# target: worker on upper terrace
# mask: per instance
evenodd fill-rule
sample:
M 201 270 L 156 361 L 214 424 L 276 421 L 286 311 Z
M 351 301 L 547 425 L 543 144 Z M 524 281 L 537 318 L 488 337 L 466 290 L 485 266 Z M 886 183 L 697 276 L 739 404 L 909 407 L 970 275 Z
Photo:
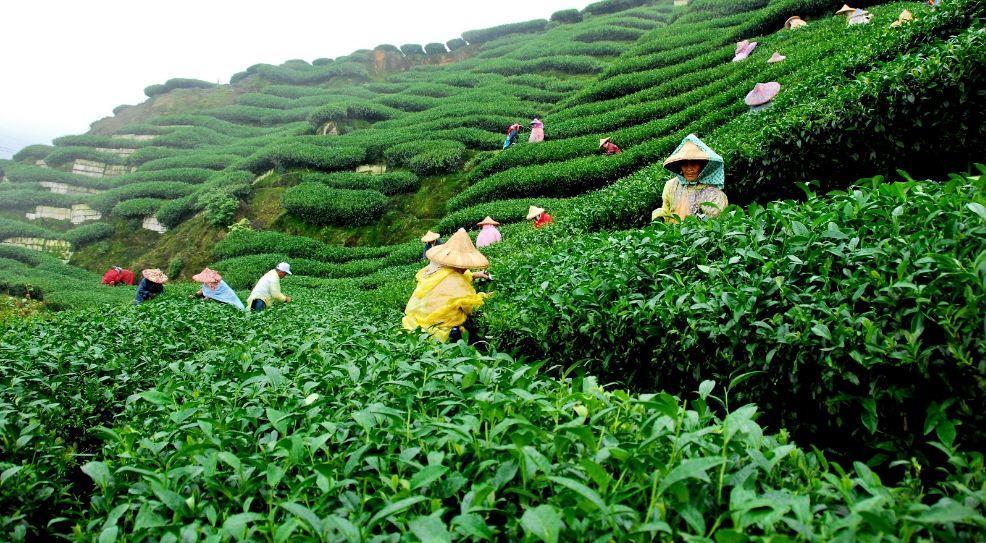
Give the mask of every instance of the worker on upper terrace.
M 113 266 L 105 272 L 102 277 L 101 284 L 112 286 L 129 285 L 133 285 L 136 283 L 134 273 L 130 270 L 117 266 Z
M 433 247 L 442 243 L 440 238 L 440 234 L 429 230 L 420 239 L 423 244 L 423 250 L 421 260 L 425 260 L 427 259 L 426 255 L 427 251 Z
M 516 142 L 519 133 L 522 128 L 520 124 L 514 123 L 507 128 L 507 135 L 503 147 L 504 150 L 510 147 L 514 143 Z
M 611 138 L 606 138 L 600 139 L 599 148 L 604 150 L 606 156 L 619 154 L 622 152 L 620 148 L 616 144 L 612 142 Z
M 484 303 L 485 294 L 477 293 L 472 284 L 474 278 L 490 278 L 483 272 L 473 272 L 469 270 L 487 268 L 490 262 L 476 249 L 465 229 L 459 229 L 446 243 L 432 248 L 426 253 L 430 263 L 415 275 L 416 287 L 407 303 L 402 324 L 406 330 L 422 329 L 439 341 L 457 341 L 464 338 L 464 324 L 469 316 Z
M 529 139 L 529 142 L 532 143 L 540 142 L 544 141 L 544 124 L 539 118 L 535 118 L 530 122 L 531 132 Z
M 501 234 L 497 228 L 495 228 L 501 224 L 488 216 L 487 216 L 480 222 L 476 224 L 482 228 L 476 239 L 476 247 L 481 248 L 500 242 L 502 238 Z
M 689 216 L 706 217 L 716 217 L 729 204 L 724 190 L 724 160 L 696 136 L 692 134 L 687 136 L 664 163 L 664 167 L 676 174 L 664 184 L 662 196 L 662 207 L 655 210 L 652 215 L 652 221 L 660 218 L 668 222 L 676 222 Z

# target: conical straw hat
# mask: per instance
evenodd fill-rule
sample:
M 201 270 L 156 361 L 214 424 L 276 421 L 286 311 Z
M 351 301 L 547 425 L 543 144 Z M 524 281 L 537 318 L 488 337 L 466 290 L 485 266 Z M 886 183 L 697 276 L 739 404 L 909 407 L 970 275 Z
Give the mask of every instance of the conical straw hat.
M 765 104 L 771 101 L 779 92 L 781 85 L 777 82 L 770 82 L 766 83 L 757 83 L 752 91 L 745 97 L 745 103 L 750 106 L 757 106 Z
M 666 168 L 675 163 L 688 160 L 705 161 L 709 160 L 710 156 L 697 145 L 690 141 L 686 141 L 678 151 L 667 158 L 663 164 Z
M 167 282 L 168 278 L 166 274 L 160 269 L 146 269 L 142 271 L 142 276 L 147 279 L 155 283 L 163 284 Z
M 535 219 L 539 215 L 545 212 L 544 208 L 537 207 L 532 205 L 529 209 L 528 213 L 526 217 L 527 220 Z
M 423 243 L 429 243 L 440 239 L 440 234 L 429 230 L 427 233 L 420 238 Z
M 603 138 L 599 140 L 599 146 L 600 148 L 604 146 L 607 142 L 611 141 L 611 138 L 610 138 L 606 137 L 608 138 Z
M 785 29 L 793 29 L 801 27 L 808 24 L 798 16 L 791 16 L 785 23 Z
M 913 20 L 913 15 L 908 9 L 904 9 L 900 15 L 897 21 L 891 23 L 891 27 L 898 27 L 905 23 Z
M 847 15 L 851 13 L 855 12 L 856 8 L 851 7 L 846 4 L 844 4 L 836 13 L 836 15 Z
M 466 230 L 460 228 L 446 243 L 429 249 L 426 253 L 426 257 L 433 263 L 448 267 L 466 269 L 479 269 L 488 267 L 489 263 L 486 257 L 476 249 Z
M 217 284 L 222 280 L 222 276 L 216 271 L 206 267 L 199 273 L 192 276 L 192 280 L 199 283 L 210 284 Z
M 774 63 L 781 62 L 785 60 L 786 60 L 786 56 L 782 55 L 778 52 L 774 52 L 772 56 L 767 60 L 767 63 Z
M 477 223 L 478 226 L 489 225 L 497 226 L 501 224 L 500 223 L 494 220 L 489 216 L 486 216 L 481 222 Z

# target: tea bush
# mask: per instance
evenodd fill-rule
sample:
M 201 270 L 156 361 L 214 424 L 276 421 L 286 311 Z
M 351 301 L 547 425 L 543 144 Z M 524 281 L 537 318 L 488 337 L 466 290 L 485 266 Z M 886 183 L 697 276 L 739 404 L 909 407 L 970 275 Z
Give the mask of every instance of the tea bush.
M 462 37 L 470 44 L 477 44 L 491 41 L 508 35 L 520 33 L 533 33 L 543 31 L 547 21 L 543 19 L 536 19 L 525 22 L 506 24 L 478 30 L 471 30 L 462 33 Z
M 424 48 L 419 44 L 405 44 L 400 47 L 400 51 L 406 56 L 411 56 L 418 55 L 423 56 L 426 54 Z
M 583 9 L 583 12 L 595 15 L 599 15 L 617 12 L 641 6 L 649 3 L 649 0 L 602 0 L 590 4 Z
M 179 168 L 195 168 L 215 170 L 222 170 L 241 158 L 235 155 L 218 153 L 189 153 L 184 155 L 172 156 L 144 161 L 138 170 L 143 171 L 168 170 Z
M 294 236 L 274 231 L 255 231 L 243 230 L 232 232 L 212 248 L 212 255 L 218 259 L 230 259 L 236 257 L 269 253 L 277 253 L 296 258 L 305 258 L 327 262 L 341 263 L 356 260 L 388 257 L 392 252 L 400 250 L 401 246 L 381 247 L 347 247 L 327 244 L 311 238 L 300 236 Z M 420 244 L 415 242 L 410 244 L 419 250 Z
M 259 174 L 272 169 L 279 171 L 284 171 L 290 168 L 308 168 L 324 171 L 333 171 L 353 168 L 361 163 L 364 159 L 366 154 L 363 148 L 355 147 L 327 147 L 295 142 L 287 142 L 268 146 L 255 153 L 243 161 L 238 167 Z
M 216 84 L 196 79 L 180 78 L 168 79 L 164 84 L 157 84 L 146 87 L 144 90 L 145 95 L 151 98 L 161 95 L 176 89 L 207 89 L 216 87 Z
M 483 220 L 486 216 L 490 216 L 500 223 L 507 224 L 526 220 L 527 211 L 532 204 L 548 209 L 549 213 L 554 214 L 558 206 L 564 205 L 564 200 L 541 198 L 534 199 L 500 200 L 453 211 L 441 219 L 432 229 L 439 232 L 451 233 L 460 228 L 471 230 L 477 228 L 476 223 Z
M 331 188 L 319 183 L 304 183 L 285 190 L 283 197 L 283 206 L 291 214 L 309 223 L 319 225 L 366 225 L 376 221 L 382 215 L 388 200 L 386 196 L 374 190 L 356 190 Z
M 23 211 L 33 211 L 33 207 L 42 205 L 66 208 L 79 202 L 80 197 L 53 193 L 47 190 L 20 188 L 24 184 L 17 184 L 14 189 L 0 192 L 0 209 Z
M 114 230 L 113 226 L 107 223 L 99 222 L 94 222 L 81 225 L 71 229 L 64 233 L 63 238 L 71 243 L 74 249 L 77 249 L 88 244 L 108 238 L 114 234 Z
M 449 52 L 445 44 L 436 42 L 425 44 L 424 48 L 425 52 L 429 55 L 443 55 Z
M 407 167 L 417 174 L 424 176 L 451 172 L 457 169 L 462 165 L 465 146 L 456 141 L 427 140 L 429 141 L 416 141 L 400 144 L 388 149 L 384 154 L 388 164 Z
M 447 47 L 450 52 L 454 52 L 467 46 L 467 44 L 465 40 L 461 38 L 455 38 L 445 43 Z
M 25 147 L 12 156 L 13 160 L 19 162 L 27 162 L 33 165 L 36 160 L 43 160 L 54 148 L 52 145 L 34 144 Z
M 374 190 L 387 195 L 391 195 L 416 191 L 420 185 L 419 177 L 412 172 L 400 171 L 391 171 L 383 174 L 371 174 L 351 172 L 339 172 L 327 174 L 311 172 L 300 175 L 300 179 L 303 183 L 308 182 L 317 182 L 334 188 L 364 190 Z
M 86 198 L 86 203 L 102 213 L 110 213 L 119 202 L 138 198 L 150 198 L 173 199 L 188 195 L 195 191 L 195 186 L 186 183 L 161 181 L 159 182 L 143 182 L 125 185 Z
M 983 411 L 984 343 L 975 339 L 984 293 L 974 271 L 981 256 L 985 213 L 982 180 L 960 179 L 941 185 L 919 183 L 879 185 L 798 203 L 785 202 L 730 211 L 716 221 L 654 226 L 643 230 L 575 238 L 560 235 L 549 251 L 544 242 L 532 246 L 538 257 L 518 254 L 512 265 L 495 270 L 500 288 L 487 314 L 488 338 L 502 347 L 518 348 L 573 366 L 583 365 L 637 386 L 673 389 L 692 387 L 701 379 L 723 380 L 746 371 L 764 372 L 744 385 L 740 398 L 754 398 L 780 423 L 820 442 L 871 444 L 887 439 L 906 449 L 932 404 L 947 402 L 965 427 L 981 428 Z M 966 434 L 959 437 L 981 447 L 981 436 Z
M 582 14 L 576 9 L 567 9 L 554 12 L 550 17 L 550 21 L 562 23 L 568 23 L 568 24 L 581 22 L 583 18 Z
M 63 147 L 55 147 L 44 159 L 45 163 L 53 167 L 60 167 L 71 163 L 78 159 L 90 160 L 100 162 L 105 164 L 122 165 L 126 165 L 126 159 L 114 154 L 98 151 L 90 147 L 80 146 L 67 146 Z
M 10 219 L 0 216 L 0 241 L 15 237 L 28 237 L 48 239 L 61 239 L 61 234 L 44 227 L 26 222 Z
M 113 217 L 132 219 L 141 219 L 145 217 L 154 216 L 165 200 L 158 198 L 142 198 L 144 197 L 125 200 L 118 203 L 113 207 L 110 213 Z

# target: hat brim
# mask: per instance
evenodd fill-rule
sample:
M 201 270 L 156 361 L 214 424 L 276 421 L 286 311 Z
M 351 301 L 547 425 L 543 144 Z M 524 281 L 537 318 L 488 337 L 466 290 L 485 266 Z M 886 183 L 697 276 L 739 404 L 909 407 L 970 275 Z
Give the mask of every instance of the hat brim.
M 535 219 L 539 215 L 545 212 L 545 209 L 541 208 L 533 208 L 529 210 L 525 220 L 530 220 Z

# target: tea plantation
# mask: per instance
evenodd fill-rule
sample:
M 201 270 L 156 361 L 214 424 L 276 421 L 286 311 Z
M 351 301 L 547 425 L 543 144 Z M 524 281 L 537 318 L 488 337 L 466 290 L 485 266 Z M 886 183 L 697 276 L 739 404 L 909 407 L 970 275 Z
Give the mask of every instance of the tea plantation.
M 870 542 L 979 541 L 986 539 L 986 319 L 986 125 L 983 121 L 984 4 L 977 0 L 926 2 L 863 1 L 872 22 L 852 27 L 827 0 L 605 0 L 530 21 L 468 31 L 443 43 L 380 45 L 341 58 L 253 65 L 220 85 L 180 77 L 146 87 L 147 103 L 121 107 L 86 133 L 24 148 L 0 169 L 0 541 L 152 542 L 297 541 L 395 542 L 510 541 Z M 482 250 L 491 262 L 490 298 L 468 324 L 470 341 L 443 344 L 399 327 L 421 261 L 420 234 L 471 229 L 488 214 L 501 222 L 502 242 Z M 661 162 L 692 132 L 725 157 L 728 207 L 716 220 L 649 223 L 669 174 Z M 281 283 L 292 301 L 255 314 L 192 299 L 192 275 L 208 264 L 243 298 L 259 277 L 283 260 L 295 272 Z M 163 269 L 174 277 L 161 297 L 134 307 L 134 287 L 102 287 L 99 276 L 109 265 Z M 544 120 L 546 141 L 503 146 L 506 126 Z M 782 84 L 771 108 L 751 113 L 742 98 L 759 82 Z M 556 224 L 536 230 L 523 221 L 531 204 L 549 209 Z M 759 42 L 749 59 L 732 63 L 736 41 Z M 611 137 L 623 153 L 605 157 L 597 144 Z M 891 27 L 905 8 L 914 20 Z M 785 29 L 794 14 L 809 25 Z M 767 64 L 775 50 L 788 59 Z

